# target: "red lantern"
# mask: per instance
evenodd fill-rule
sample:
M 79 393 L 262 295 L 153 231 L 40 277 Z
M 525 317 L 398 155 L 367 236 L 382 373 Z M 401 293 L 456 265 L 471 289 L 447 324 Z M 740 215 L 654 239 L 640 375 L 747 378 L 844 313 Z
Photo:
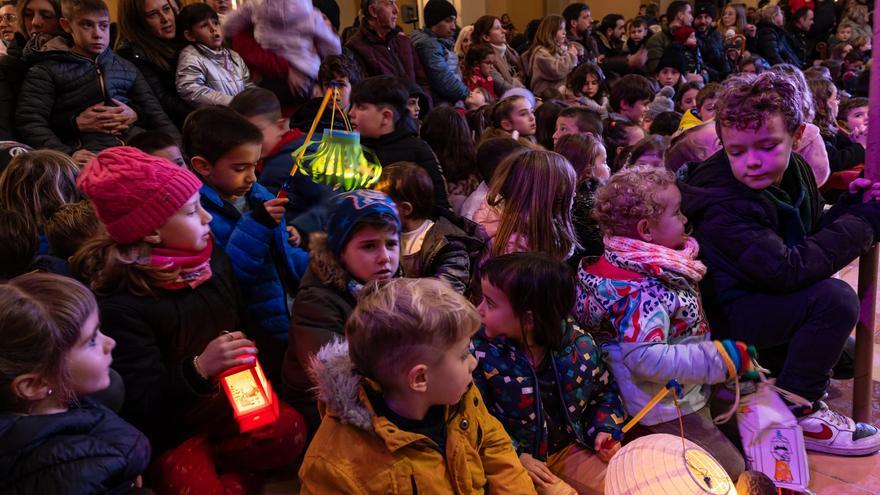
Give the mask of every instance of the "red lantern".
M 220 376 L 220 381 L 232 407 L 241 432 L 247 432 L 275 422 L 279 418 L 278 399 L 272 388 L 270 383 L 265 376 L 258 360 L 253 362 L 230 368 Z

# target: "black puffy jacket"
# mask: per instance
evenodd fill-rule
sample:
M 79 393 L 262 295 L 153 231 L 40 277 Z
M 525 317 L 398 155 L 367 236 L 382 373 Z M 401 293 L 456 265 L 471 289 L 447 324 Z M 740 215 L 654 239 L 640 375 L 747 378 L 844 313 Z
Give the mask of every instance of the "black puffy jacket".
M 16 126 L 21 140 L 35 148 L 49 148 L 71 154 L 80 148 L 96 152 L 121 144 L 139 128 L 165 132 L 178 139 L 180 134 L 165 113 L 143 77 L 134 65 L 107 49 L 95 60 L 71 53 L 68 38 L 58 35 L 43 43 L 28 44 L 24 56 L 26 61 L 31 64 L 20 90 L 16 115 Z M 82 133 L 76 128 L 75 118 L 92 105 L 108 102 L 112 97 L 135 109 L 138 115 L 138 122 L 122 136 L 100 133 Z
M 124 40 L 116 51 L 117 55 L 131 62 L 141 73 L 165 112 L 178 129 L 182 129 L 186 117 L 195 109 L 177 95 L 176 82 L 177 55 L 168 61 L 169 69 L 165 70 L 148 59 L 141 48 Z
M 45 415 L 21 415 L 5 413 L 0 414 L 0 493 L 11 495 L 16 494 L 115 494 L 128 492 L 137 477 L 145 471 L 150 461 L 150 446 L 145 436 L 108 409 L 85 398 L 79 407 L 73 407 L 64 413 Z
M 771 66 L 781 63 L 788 63 L 800 68 L 803 66 L 803 62 L 798 56 L 791 45 L 787 33 L 781 28 L 773 24 L 767 23 L 759 23 L 757 26 L 757 48 L 758 54 L 765 58 Z
M 725 53 L 722 35 L 714 27 L 710 27 L 705 34 L 697 32 L 696 36 L 701 54 L 704 62 L 703 67 L 709 74 L 710 81 L 715 82 L 720 82 L 724 80 L 730 72 L 730 62 Z

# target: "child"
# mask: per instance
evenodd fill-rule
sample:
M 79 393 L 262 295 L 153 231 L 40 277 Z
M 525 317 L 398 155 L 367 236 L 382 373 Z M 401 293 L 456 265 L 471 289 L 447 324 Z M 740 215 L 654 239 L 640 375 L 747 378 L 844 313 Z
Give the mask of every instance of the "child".
M 670 112 L 663 112 L 656 116 L 647 131 L 648 135 L 671 136 L 677 132 L 680 123 L 682 119 L 682 114 L 674 111 Z
M 814 178 L 807 163 L 791 149 L 803 122 L 803 110 L 796 85 L 789 76 L 767 71 L 759 76 L 731 78 L 719 100 L 715 121 L 724 149 L 690 171 L 689 177 L 682 187 L 684 211 L 694 224 L 694 236 L 700 243 L 708 272 L 702 283 L 704 305 L 716 338 L 730 338 L 756 345 L 763 362 L 776 376 L 776 386 L 806 398 L 811 407 L 791 407 L 805 435 L 806 448 L 841 455 L 861 455 L 880 450 L 880 435 L 875 427 L 857 423 L 831 410 L 821 401 L 828 384 L 828 378 L 859 316 L 859 299 L 847 283 L 831 277 L 876 242 L 880 233 L 880 207 L 873 201 L 862 203 L 861 194 L 847 194 L 844 201 L 823 214 Z M 852 190 L 871 186 L 870 181 L 860 181 Z M 870 193 L 864 199 L 874 199 Z
M 375 188 L 388 196 L 397 206 L 402 225 L 401 239 L 400 265 L 404 276 L 412 278 L 434 277 L 446 281 L 459 294 L 470 294 L 471 284 L 471 274 L 476 269 L 471 264 L 471 258 L 478 262 L 483 240 L 466 233 L 444 217 L 438 215 L 432 204 L 433 186 L 427 173 L 416 165 L 408 162 L 400 162 L 384 168 L 380 179 Z
M 239 434 L 229 402 L 218 389 L 217 378 L 231 367 L 255 362 L 257 350 L 244 333 L 239 294 L 229 260 L 222 249 L 214 249 L 209 224 L 212 218 L 199 204 L 200 180 L 191 172 L 130 147 L 106 149 L 90 162 L 78 179 L 78 186 L 89 198 L 106 230 L 83 246 L 70 262 L 77 278 L 87 281 L 100 298 L 99 308 L 102 330 L 116 340 L 113 368 L 122 376 L 126 391 L 121 415 L 147 434 L 159 458 L 149 470 L 156 492 L 221 491 L 226 487 L 239 486 L 266 470 L 292 465 L 306 443 L 302 416 L 284 404 L 280 404 L 278 421 L 251 433 Z
M 290 119 L 290 128 L 300 130 L 304 135 L 309 131 L 323 101 L 323 97 L 327 90 L 335 86 L 339 91 L 339 107 L 345 111 L 349 108 L 352 87 L 359 82 L 357 65 L 353 60 L 341 55 L 332 55 L 323 59 L 319 70 L 314 93 L 318 95 L 301 105 L 292 115 Z M 320 136 L 325 128 L 330 128 L 332 123 L 335 129 L 345 130 L 345 124 L 337 115 L 334 117 L 329 111 L 323 114 L 316 129 L 316 135 Z
M 676 44 L 670 44 L 663 53 L 663 55 L 658 64 L 654 76 L 658 89 L 667 86 L 677 89 L 679 84 L 684 80 L 683 75 L 687 67 L 687 60 L 684 47 Z
M 698 125 L 703 122 L 713 121 L 715 114 L 715 107 L 720 94 L 723 90 L 723 86 L 718 83 L 709 83 L 697 92 L 696 99 L 696 107 L 684 113 L 679 126 L 679 133 Z
M 302 249 L 291 246 L 283 215 L 286 199 L 278 199 L 256 181 L 255 166 L 261 155 L 262 132 L 230 108 L 213 106 L 199 109 L 189 115 L 183 128 L 184 150 L 191 161 L 191 167 L 204 183 L 200 190 L 201 207 L 211 216 L 210 229 L 215 243 L 229 254 L 235 276 L 242 290 L 242 299 L 249 318 L 264 334 L 252 336 L 257 338 L 267 360 L 272 360 L 273 342 L 263 342 L 262 337 L 267 336 L 283 345 L 286 341 L 290 318 L 289 307 L 308 262 L 308 255 Z M 277 370 L 281 359 L 279 350 L 278 363 L 269 363 L 270 370 Z
M 491 181 L 498 166 L 510 155 L 516 151 L 525 148 L 521 143 L 510 138 L 499 137 L 486 140 L 477 147 L 476 163 L 477 171 L 481 179 L 480 183 L 471 195 L 462 203 L 460 215 L 469 220 L 473 220 L 473 216 L 488 194 Z
M 111 354 L 116 342 L 101 332 L 96 301 L 89 289 L 72 279 L 56 275 L 31 273 L 0 285 L 0 405 L 0 491 L 7 493 L 75 493 L 80 494 L 123 493 L 140 484 L 140 474 L 145 471 L 150 460 L 150 446 L 145 436 L 108 409 L 85 397 L 109 387 Z
M 579 107 L 569 107 L 562 110 L 557 118 L 555 132 L 552 137 L 553 139 L 554 147 L 563 136 L 573 134 L 583 136 L 590 136 L 601 138 L 603 130 L 601 116 L 597 113 L 587 108 Z
M 76 186 L 76 178 L 79 173 L 79 169 L 71 158 L 62 153 L 51 150 L 38 150 L 16 156 L 0 177 L 0 209 L 17 212 L 28 222 L 32 224 L 40 237 L 39 254 L 48 254 L 49 246 L 44 234 L 46 222 L 62 205 L 78 201 L 82 197 Z
M 859 97 L 847 98 L 840 103 L 837 119 L 838 126 L 842 131 L 851 134 L 867 132 L 868 120 L 868 109 L 869 103 L 867 98 Z
M 102 227 L 91 204 L 85 199 L 74 203 L 70 203 L 60 206 L 45 224 L 45 234 L 52 255 L 66 261 L 73 256 L 80 247 L 92 237 L 98 234 Z
M 684 83 L 676 94 L 675 103 L 675 111 L 683 114 L 697 107 L 697 97 L 699 92 L 703 87 L 703 83 L 696 81 Z
M 578 246 L 573 227 L 570 208 L 574 197 L 577 180 L 574 170 L 569 162 L 560 155 L 552 152 L 532 150 L 518 152 L 508 157 L 500 166 L 493 177 L 488 195 L 474 215 L 474 221 L 482 226 L 490 240 L 488 258 L 519 251 L 542 252 L 560 261 L 569 258 Z
M 685 59 L 683 74 L 703 74 L 703 63 L 694 28 L 687 26 L 679 26 L 673 34 L 674 41 L 671 46 L 675 46 L 680 45 Z
M 468 111 L 476 110 L 489 105 L 493 105 L 496 101 L 485 88 L 479 87 L 474 87 L 469 93 L 464 103 L 464 110 L 463 115 L 466 115 Z
M 554 98 L 555 99 L 546 100 L 535 110 L 536 130 L 535 141 L 543 149 L 552 150 L 554 142 L 554 135 L 556 131 L 556 125 L 558 116 L 562 110 L 569 106 Z
M 464 60 L 463 78 L 466 85 L 472 91 L 477 88 L 483 88 L 493 99 L 497 98 L 498 93 L 496 93 L 495 82 L 492 76 L 494 69 L 495 52 L 491 45 L 482 43 L 471 46 Z
M 830 81 L 826 79 L 812 79 L 806 82 L 812 94 L 815 110 L 815 117 L 812 121 L 820 130 L 828 156 L 829 167 L 832 173 L 850 169 L 865 162 L 865 148 L 867 144 L 867 126 L 862 130 L 847 134 L 838 132 L 837 119 L 840 99 L 837 87 Z
M 176 73 L 176 85 L 178 93 L 182 99 L 195 107 L 211 105 L 228 105 L 234 96 L 247 88 L 255 86 L 250 79 L 249 69 L 238 53 L 224 47 L 218 15 L 209 5 L 201 3 L 194 3 L 183 8 L 177 16 L 177 31 L 190 43 L 179 54 Z
M 566 135 L 559 139 L 554 149 L 571 163 L 577 175 L 577 185 L 572 210 L 572 220 L 580 249 L 576 249 L 573 256 L 568 259 L 569 264 L 576 268 L 584 256 L 599 256 L 603 251 L 602 238 L 597 224 L 591 215 L 594 203 L 595 194 L 599 184 L 606 182 L 610 176 L 610 170 L 606 164 L 606 152 L 599 138 L 592 135 L 583 136 L 579 135 Z
M 585 62 L 579 66 L 568 75 L 565 85 L 558 87 L 565 102 L 574 105 L 585 106 L 599 113 L 604 119 L 608 114 L 608 93 L 603 72 L 599 66 L 593 62 Z
M 578 50 L 574 45 L 567 42 L 565 20 L 559 15 L 549 15 L 543 18 L 534 37 L 531 47 L 523 56 L 526 72 L 530 78 L 529 88 L 535 95 L 541 95 L 546 89 L 556 89 L 564 82 L 567 75 L 578 63 Z
M 264 187 L 271 195 L 277 195 L 287 182 L 294 163 L 294 151 L 304 144 L 305 136 L 299 129 L 290 130 L 289 120 L 282 117 L 282 107 L 277 97 L 271 91 L 261 88 L 249 88 L 235 96 L 230 104 L 230 108 L 238 113 L 259 129 L 263 136 L 260 157 L 256 164 L 258 184 Z M 300 169 L 291 179 L 285 209 L 286 226 L 292 246 L 306 246 L 310 233 L 322 229 L 321 219 L 325 207 L 333 193 L 330 186 L 316 183 Z
M 110 48 L 110 19 L 108 7 L 102 0 L 65 0 L 62 4 L 61 26 L 72 36 L 72 45 L 67 37 L 42 38 L 51 40 L 43 44 L 35 42 L 30 60 L 35 62 L 25 77 L 18 98 L 16 129 L 23 140 L 35 148 L 53 149 L 72 156 L 79 163 L 84 164 L 92 154 L 108 147 L 119 145 L 133 134 L 135 125 L 142 129 L 163 131 L 175 137 L 180 136 L 141 74 L 130 62 L 118 56 Z M 113 111 L 95 111 L 96 108 L 113 107 Z
M 665 153 L 669 146 L 669 139 L 664 136 L 656 135 L 650 135 L 632 147 L 631 151 L 628 154 L 625 167 L 634 167 L 638 166 L 664 168 Z
M 681 170 L 685 164 L 698 164 L 722 149 L 721 144 L 718 138 L 714 122 L 706 122 L 687 129 L 671 140 L 671 145 L 665 155 L 665 167 L 680 175 L 688 169 Z
M 606 464 L 620 446 L 611 439 L 611 434 L 622 426 L 624 414 L 614 379 L 604 363 L 603 354 L 590 337 L 568 319 L 575 302 L 575 287 L 571 271 L 565 264 L 537 253 L 517 253 L 492 259 L 482 269 L 483 300 L 478 309 L 484 327 L 473 337 L 473 349 L 479 363 L 473 375 L 490 413 L 499 419 L 511 437 L 515 448 L 540 493 L 562 493 L 603 494 Z
M 452 205 L 452 211 L 458 214 L 462 203 L 476 188 L 479 183 L 475 162 L 476 148 L 472 135 L 465 119 L 457 110 L 448 105 L 442 105 L 433 109 L 426 117 L 420 131 L 421 138 L 432 148 L 438 159 L 443 172 L 446 183 L 447 195 Z
M 177 142 L 174 138 L 165 133 L 157 131 L 148 131 L 137 135 L 128 141 L 127 145 L 138 149 L 148 154 L 166 159 L 171 162 L 181 167 L 186 167 L 186 161 L 183 157 Z
M 29 221 L 17 211 L 0 209 L 0 280 L 7 280 L 32 270 L 32 264 L 38 253 L 40 240 L 35 225 Z
M 654 97 L 655 93 L 650 81 L 643 76 L 635 74 L 628 74 L 617 81 L 612 87 L 609 99 L 611 113 L 609 117 L 626 119 L 637 125 L 641 125 L 648 105 Z
M 714 424 L 709 409 L 710 385 L 733 379 L 726 363 L 732 360 L 739 375 L 748 370 L 751 357 L 742 343 L 711 341 L 708 326 L 701 306 L 698 284 L 707 269 L 697 258 L 698 244 L 685 234 L 685 219 L 680 211 L 681 195 L 676 186 L 675 177 L 662 167 L 637 166 L 620 171 L 599 191 L 594 212 L 605 236 L 605 254 L 597 260 L 585 260 L 578 271 L 577 320 L 595 336 L 601 336 L 608 363 L 620 387 L 621 397 L 629 415 L 635 415 L 673 378 L 684 385 L 684 396 L 679 402 L 686 437 L 709 451 L 735 481 L 744 470 L 744 461 L 737 449 Z M 678 413 L 671 397 L 667 397 L 640 421 L 643 433 L 679 433 Z
M 352 107 L 349 112 L 352 126 L 360 133 L 363 146 L 374 152 L 383 166 L 400 161 L 412 161 L 425 169 L 431 177 L 435 188 L 434 192 L 435 206 L 450 208 L 441 166 L 429 145 L 417 137 L 413 121 L 406 109 L 408 94 L 406 89 L 398 79 L 390 76 L 377 76 L 363 80 L 354 87 L 351 96 Z
M 306 454 L 299 474 L 303 494 L 348 493 L 475 493 L 512 494 L 534 493 L 534 488 L 500 423 L 490 415 L 470 375 L 477 364 L 469 350 L 471 336 L 480 326 L 479 316 L 467 301 L 439 280 L 401 279 L 382 284 L 370 284 L 344 328 L 348 343 L 331 343 L 321 349 L 310 371 L 318 384 L 317 392 L 327 412 Z
M 648 105 L 640 126 L 646 131 L 650 129 L 655 119 L 661 114 L 675 110 L 675 89 L 670 86 L 663 86 L 656 94 L 653 99 Z
M 626 43 L 627 53 L 634 54 L 644 48 L 648 37 L 648 31 L 647 24 L 644 18 L 640 17 L 637 17 L 630 22 L 627 41 Z
M 284 399 L 303 412 L 311 432 L 315 431 L 320 421 L 311 381 L 305 371 L 314 355 L 323 345 L 344 335 L 344 326 L 355 305 L 358 293 L 367 282 L 392 278 L 399 272 L 399 239 L 401 228 L 396 205 L 385 195 L 379 191 L 360 190 L 338 196 L 328 210 L 327 233 L 314 232 L 310 241 L 310 262 L 293 307 L 288 346 L 283 366 Z
M 849 43 L 853 34 L 853 27 L 851 23 L 847 21 L 844 21 L 839 24 L 834 35 L 829 38 L 827 46 L 829 51 L 833 50 L 838 44 Z
M 603 138 L 607 155 L 607 162 L 613 173 L 619 170 L 624 164 L 630 148 L 643 139 L 646 134 L 642 127 L 626 119 L 611 118 L 603 124 Z
M 523 96 L 510 96 L 499 101 L 491 108 L 490 119 L 491 127 L 487 128 L 480 138 L 481 143 L 488 139 L 498 137 L 512 137 L 516 133 L 516 139 L 525 145 L 535 147 L 535 137 L 537 126 L 532 104 Z

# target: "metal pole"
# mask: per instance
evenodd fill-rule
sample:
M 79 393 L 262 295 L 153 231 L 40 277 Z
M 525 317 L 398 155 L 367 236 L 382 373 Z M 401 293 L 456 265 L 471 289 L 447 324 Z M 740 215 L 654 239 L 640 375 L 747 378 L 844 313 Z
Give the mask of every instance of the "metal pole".
M 877 290 L 878 246 L 874 245 L 871 250 L 860 258 L 858 290 L 861 302 L 860 318 L 856 330 L 856 346 L 855 369 L 853 392 L 853 418 L 858 421 L 871 423 L 872 381 L 875 319 Z M 866 177 L 874 182 L 880 180 L 880 118 L 880 50 L 874 50 L 872 54 L 872 64 L 869 95 L 869 130 L 866 154 L 865 173 Z M 880 35 L 880 0 L 875 0 L 873 25 L 874 39 Z

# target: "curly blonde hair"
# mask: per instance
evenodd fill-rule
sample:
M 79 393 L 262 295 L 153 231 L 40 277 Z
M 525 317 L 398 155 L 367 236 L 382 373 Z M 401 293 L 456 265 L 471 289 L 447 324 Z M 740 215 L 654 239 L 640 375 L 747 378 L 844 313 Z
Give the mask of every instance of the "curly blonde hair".
M 676 184 L 675 178 L 671 171 L 661 168 L 646 166 L 638 166 L 624 169 L 613 175 L 607 184 L 598 190 L 592 215 L 606 236 L 627 235 L 634 233 L 640 220 L 645 219 L 652 223 L 657 221 L 667 206 L 659 197 L 663 190 Z

